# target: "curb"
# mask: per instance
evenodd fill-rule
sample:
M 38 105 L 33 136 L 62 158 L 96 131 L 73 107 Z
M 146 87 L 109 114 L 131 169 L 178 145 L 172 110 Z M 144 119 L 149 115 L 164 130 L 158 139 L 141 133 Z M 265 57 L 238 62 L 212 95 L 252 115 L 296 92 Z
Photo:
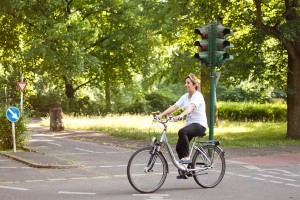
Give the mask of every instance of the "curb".
M 31 150 L 30 152 L 15 152 L 17 153 L 11 152 L 7 153 L 5 152 L 0 152 L 0 155 L 2 155 L 14 160 L 22 163 L 34 168 L 39 168 L 58 169 L 64 169 L 77 168 L 82 166 L 78 163 L 70 164 L 69 163 L 73 161 L 70 161 L 64 160 L 54 157 L 46 155 L 40 154 L 42 153 L 36 152 Z M 35 161 L 27 157 L 30 157 L 31 154 L 34 157 L 38 157 L 38 159 L 42 158 L 42 160 L 46 160 L 44 159 L 51 160 L 52 161 L 44 163 Z M 62 163 L 63 164 L 58 164 L 58 163 Z M 23 158 L 22 156 L 23 153 Z

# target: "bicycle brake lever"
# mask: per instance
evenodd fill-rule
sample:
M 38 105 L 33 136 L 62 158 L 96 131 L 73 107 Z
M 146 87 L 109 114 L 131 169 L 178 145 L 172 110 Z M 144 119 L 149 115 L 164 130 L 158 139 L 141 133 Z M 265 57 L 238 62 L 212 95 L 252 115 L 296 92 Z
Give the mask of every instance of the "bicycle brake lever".
M 160 121 L 160 119 L 157 115 L 156 117 L 155 115 L 154 120 L 159 121 Z
M 168 119 L 169 120 L 167 121 L 174 122 L 174 117 L 173 116 L 169 116 Z

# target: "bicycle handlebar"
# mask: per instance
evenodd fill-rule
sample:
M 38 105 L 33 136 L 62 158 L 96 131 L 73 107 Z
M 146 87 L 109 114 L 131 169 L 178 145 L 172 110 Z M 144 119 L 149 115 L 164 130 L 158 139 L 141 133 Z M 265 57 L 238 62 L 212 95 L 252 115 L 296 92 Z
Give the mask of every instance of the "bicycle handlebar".
M 163 123 L 164 124 L 168 122 L 174 122 L 174 117 L 173 116 L 169 116 L 165 121 L 161 120 L 158 116 L 155 116 L 154 119 L 155 120 L 160 123 Z

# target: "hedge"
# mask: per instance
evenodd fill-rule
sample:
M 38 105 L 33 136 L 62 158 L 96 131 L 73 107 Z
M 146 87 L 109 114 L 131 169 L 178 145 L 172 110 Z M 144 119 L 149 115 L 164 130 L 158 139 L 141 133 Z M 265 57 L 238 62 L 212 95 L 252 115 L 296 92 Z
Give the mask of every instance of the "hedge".
M 225 120 L 240 121 L 273 121 L 271 122 L 278 121 L 286 121 L 287 111 L 287 105 L 283 103 L 271 104 L 269 103 L 263 104 L 244 102 L 243 103 L 239 102 L 219 102 L 218 105 L 218 115 L 219 119 Z

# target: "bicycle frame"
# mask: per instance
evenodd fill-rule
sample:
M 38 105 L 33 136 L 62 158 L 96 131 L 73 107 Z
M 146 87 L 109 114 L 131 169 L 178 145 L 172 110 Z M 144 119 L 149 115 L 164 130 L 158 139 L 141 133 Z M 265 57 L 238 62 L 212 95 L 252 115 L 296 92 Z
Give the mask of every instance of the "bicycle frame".
M 161 144 L 164 144 L 166 147 L 171 160 L 174 166 L 180 170 L 189 172 L 196 171 L 198 170 L 194 169 L 189 169 L 188 170 L 187 165 L 180 164 L 176 159 L 172 149 L 168 141 L 166 133 L 167 131 L 167 126 L 166 124 L 169 120 L 165 121 L 166 122 L 159 121 L 163 124 L 164 128 L 161 135 L 159 143 L 156 143 L 156 138 L 153 139 L 154 147 L 154 152 L 159 152 L 161 147 Z M 211 164 L 212 164 L 210 160 L 207 156 L 205 152 L 195 145 L 195 139 L 192 144 L 192 145 L 189 157 L 190 156 L 191 157 L 192 156 L 194 151 L 199 151 L 204 157 L 209 164 L 209 166 L 211 166 Z M 205 167 L 203 170 L 210 168 L 211 167 Z

